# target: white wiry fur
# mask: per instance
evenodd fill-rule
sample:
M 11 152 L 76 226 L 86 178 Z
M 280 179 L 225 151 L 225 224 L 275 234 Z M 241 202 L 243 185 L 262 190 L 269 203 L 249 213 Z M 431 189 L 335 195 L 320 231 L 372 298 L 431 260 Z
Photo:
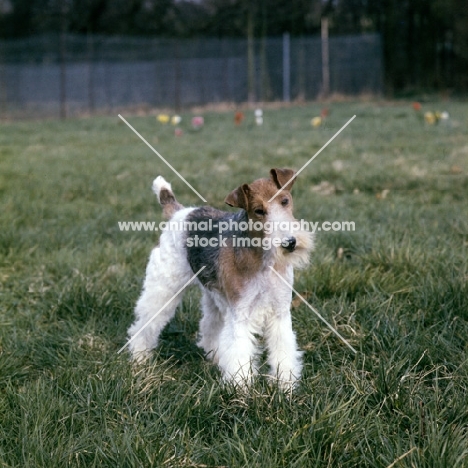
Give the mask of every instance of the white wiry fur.
M 161 235 L 160 246 L 154 248 L 150 256 L 146 271 L 146 275 L 141 296 L 137 303 L 135 311 L 137 320 L 128 331 L 130 338 L 139 332 L 138 336 L 129 343 L 129 347 L 135 358 L 140 359 L 145 358 L 151 350 L 157 346 L 159 335 L 164 327 L 175 314 L 175 310 L 182 298 L 182 293 L 174 298 L 167 306 L 163 307 L 174 295 L 193 275 L 185 255 L 184 241 L 184 233 L 180 231 L 166 231 Z M 184 218 L 194 208 L 187 208 L 176 213 L 172 220 L 176 221 Z M 157 314 L 157 319 L 150 320 Z M 142 332 L 138 331 L 145 326 Z
M 277 380 L 285 387 L 291 386 L 301 375 L 301 353 L 297 348 L 295 335 L 292 329 L 290 312 L 291 290 L 270 270 L 265 270 L 249 284 L 240 302 L 233 306 L 220 294 L 203 288 L 202 304 L 203 308 L 203 315 L 200 325 L 200 339 L 198 344 L 221 369 L 225 378 L 241 385 L 249 384 L 257 371 L 257 355 L 259 351 L 255 336 L 264 333 L 268 354 L 268 362 L 270 366 L 270 375 Z M 288 272 L 288 281 L 292 283 L 292 267 Z
M 278 380 L 279 384 L 285 388 L 292 387 L 302 373 L 301 353 L 297 348 L 296 338 L 292 329 L 290 308 L 293 291 L 266 264 L 255 276 L 248 281 L 241 297 L 233 305 L 224 293 L 214 288 L 209 289 L 196 280 L 202 291 L 202 308 L 203 314 L 200 324 L 200 336 L 198 344 L 210 359 L 219 366 L 225 379 L 242 386 L 247 386 L 258 371 L 257 356 L 259 352 L 256 336 L 263 332 L 267 349 L 271 377 Z M 129 348 L 134 358 L 138 360 L 146 358 L 151 350 L 157 346 L 160 332 L 174 315 L 183 293 L 174 296 L 194 274 L 188 262 L 186 246 L 186 233 L 176 230 L 167 230 L 162 233 L 159 246 L 152 250 L 147 267 L 143 290 L 135 309 L 136 320 L 129 330 L 130 341 Z M 153 190 L 158 197 L 163 188 L 171 191 L 171 187 L 161 176 L 153 182 Z M 291 286 L 293 282 L 293 260 L 290 265 L 281 265 L 281 274 Z M 175 213 L 170 221 L 181 222 L 196 208 L 184 208 Z

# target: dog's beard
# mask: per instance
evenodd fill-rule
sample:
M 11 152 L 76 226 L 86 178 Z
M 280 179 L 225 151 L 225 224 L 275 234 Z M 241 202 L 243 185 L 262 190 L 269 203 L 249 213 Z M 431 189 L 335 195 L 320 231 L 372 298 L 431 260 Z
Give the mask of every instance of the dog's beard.
M 301 231 L 293 233 L 296 240 L 296 248 L 291 252 L 281 246 L 271 248 L 267 257 L 269 261 L 267 263 L 272 263 L 274 267 L 281 269 L 288 266 L 291 266 L 296 269 L 304 269 L 309 265 L 310 259 L 310 254 L 314 247 L 314 237 L 312 233 L 307 231 Z

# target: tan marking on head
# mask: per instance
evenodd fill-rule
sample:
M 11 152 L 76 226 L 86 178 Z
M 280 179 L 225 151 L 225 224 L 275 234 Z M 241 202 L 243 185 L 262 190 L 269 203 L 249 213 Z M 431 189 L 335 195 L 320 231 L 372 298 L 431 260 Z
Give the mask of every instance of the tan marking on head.
M 236 207 L 241 208 L 247 211 L 248 209 L 248 203 L 246 191 L 248 190 L 248 184 L 244 184 L 237 188 L 230 193 L 225 199 L 225 203 L 232 207 Z
M 282 192 L 270 202 L 269 201 L 277 192 L 277 185 L 270 179 L 259 179 L 249 184 L 247 192 L 248 207 L 247 211 L 248 217 L 254 221 L 266 222 L 272 210 L 281 210 L 284 214 L 284 219 L 292 220 L 293 216 L 292 212 L 293 208 L 293 200 L 290 192 L 286 189 Z
M 278 189 L 282 188 L 286 189 L 290 191 L 292 187 L 296 180 L 295 176 L 296 172 L 294 170 L 287 168 L 274 168 L 270 170 L 270 175 L 273 181 L 276 185 Z
M 293 206 L 292 197 L 290 191 L 296 179 L 289 182 L 291 178 L 295 175 L 295 171 L 286 168 L 282 169 L 276 168 L 270 169 L 270 179 L 258 179 L 249 184 L 244 184 L 234 190 L 226 197 L 225 201 L 228 205 L 244 209 L 248 214 L 248 218 L 254 221 L 266 222 L 271 206 L 277 206 L 284 211 L 285 219 L 294 219 L 292 214 Z M 276 195 L 279 188 L 283 188 L 282 192 L 269 203 L 268 201 Z M 262 236 L 262 232 L 253 231 L 252 236 Z

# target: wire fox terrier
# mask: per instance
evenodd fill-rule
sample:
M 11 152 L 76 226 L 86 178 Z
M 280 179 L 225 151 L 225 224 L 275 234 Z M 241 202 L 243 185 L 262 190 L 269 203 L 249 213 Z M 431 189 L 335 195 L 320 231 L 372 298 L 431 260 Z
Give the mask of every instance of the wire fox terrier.
M 225 204 L 241 209 L 234 213 L 222 211 L 210 207 L 186 208 L 177 202 L 169 183 L 160 176 L 153 181 L 153 188 L 163 209 L 163 215 L 170 220 L 160 239 L 159 246 L 153 249 L 147 267 L 143 290 L 135 308 L 136 320 L 129 330 L 129 346 L 134 358 L 138 360 L 147 357 L 149 351 L 156 347 L 161 331 L 173 316 L 183 296 L 176 293 L 198 272 L 196 280 L 202 291 L 202 317 L 200 325 L 198 346 L 219 366 L 225 379 L 243 386 L 248 385 L 257 372 L 256 359 L 259 351 L 255 337 L 263 332 L 267 349 L 271 376 L 279 381 L 281 386 L 289 387 L 301 376 L 301 356 L 292 327 L 290 307 L 292 298 L 293 269 L 307 266 L 313 245 L 312 232 L 300 228 L 302 224 L 293 217 L 293 201 L 290 191 L 295 181 L 295 172 L 290 169 L 270 169 L 270 179 L 259 179 L 236 188 L 225 199 Z

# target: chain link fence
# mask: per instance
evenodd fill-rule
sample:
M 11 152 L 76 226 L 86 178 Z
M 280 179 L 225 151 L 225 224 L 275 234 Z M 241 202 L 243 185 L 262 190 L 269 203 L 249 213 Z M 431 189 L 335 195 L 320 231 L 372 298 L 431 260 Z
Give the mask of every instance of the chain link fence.
M 0 41 L 0 117 L 13 117 L 59 115 L 63 116 L 83 113 L 108 112 L 128 107 L 150 107 L 179 109 L 195 105 L 224 102 L 239 103 L 249 101 L 315 100 L 323 92 L 322 45 L 320 37 L 289 38 L 285 37 L 256 39 L 250 42 L 246 39 L 176 39 L 59 35 L 50 35 L 17 40 Z M 383 68 L 381 40 L 378 34 L 356 36 L 332 37 L 328 40 L 330 93 L 348 95 L 381 94 L 383 86 Z

